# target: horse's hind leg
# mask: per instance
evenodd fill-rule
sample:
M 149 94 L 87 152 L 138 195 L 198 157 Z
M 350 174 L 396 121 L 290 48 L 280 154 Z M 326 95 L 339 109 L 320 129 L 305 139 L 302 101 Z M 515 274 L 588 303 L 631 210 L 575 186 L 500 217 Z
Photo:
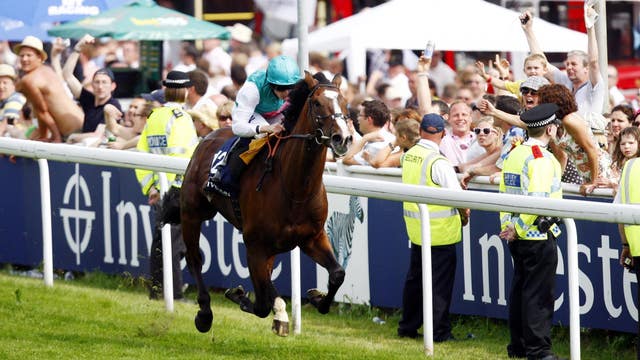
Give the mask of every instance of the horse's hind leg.
M 186 255 L 186 259 L 189 270 L 196 282 L 198 291 L 197 300 L 200 308 L 194 320 L 196 328 L 201 332 L 206 332 L 210 330 L 213 320 L 213 316 L 210 304 L 210 297 L 202 276 L 202 257 L 199 248 L 199 244 L 201 221 L 190 219 L 188 215 L 183 214 L 182 219 L 182 225 L 183 237 L 187 250 Z
M 328 238 L 324 230 L 317 240 L 308 242 L 302 247 L 302 251 L 327 270 L 329 274 L 328 290 L 328 294 L 323 294 L 315 288 L 308 291 L 308 296 L 310 303 L 314 305 L 320 313 L 324 314 L 328 313 L 332 302 L 337 292 L 344 280 L 345 272 L 341 265 L 337 262 Z

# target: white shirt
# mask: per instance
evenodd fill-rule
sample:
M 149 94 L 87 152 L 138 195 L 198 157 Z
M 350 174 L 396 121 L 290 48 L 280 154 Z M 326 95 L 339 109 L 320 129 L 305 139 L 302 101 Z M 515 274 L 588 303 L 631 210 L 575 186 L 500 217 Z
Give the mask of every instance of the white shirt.
M 615 106 L 620 105 L 626 101 L 626 99 L 624 95 L 621 91 L 617 86 L 612 86 L 614 87 L 609 88 L 609 96 L 612 101 L 614 107 Z
M 232 111 L 232 116 L 233 120 L 232 125 L 233 134 L 243 137 L 251 137 L 256 135 L 255 128 L 257 124 L 250 125 L 250 122 L 255 111 L 256 106 L 259 104 L 260 98 L 259 91 L 255 83 L 248 81 L 247 80 L 237 93 L 235 105 Z
M 353 156 L 353 160 L 357 162 L 361 165 L 370 165 L 370 163 L 364 159 L 362 155 L 365 151 L 369 154 L 370 158 L 375 157 L 379 151 L 385 147 L 388 147 L 389 143 L 395 143 L 395 136 L 387 130 L 382 127 L 378 132 L 380 136 L 384 139 L 383 141 L 367 142 L 364 146 L 362 150 L 357 153 Z
M 573 92 L 578 108 L 578 113 L 585 119 L 589 113 L 603 114 L 604 108 L 604 102 L 607 91 L 605 87 L 605 83 L 599 74 L 597 85 L 593 86 L 590 80 L 583 84 L 574 92 L 573 84 L 564 71 L 554 71 L 554 81 L 564 85 Z

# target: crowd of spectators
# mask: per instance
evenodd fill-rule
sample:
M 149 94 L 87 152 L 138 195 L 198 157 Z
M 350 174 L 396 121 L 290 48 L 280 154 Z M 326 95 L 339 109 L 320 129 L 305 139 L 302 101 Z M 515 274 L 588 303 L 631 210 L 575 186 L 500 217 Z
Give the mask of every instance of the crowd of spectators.
M 560 102 L 563 122 L 558 142 L 551 143 L 552 152 L 559 158 L 564 170 L 563 181 L 582 184 L 584 194 L 597 187 L 617 183 L 616 171 L 611 169 L 611 160 L 620 132 L 626 127 L 635 125 L 636 103 L 626 98 L 616 86 L 617 69 L 609 65 L 607 84 L 602 78 L 597 60 L 597 44 L 593 27 L 587 28 L 588 52 L 568 51 L 563 71 L 547 61 L 533 30 L 534 16 L 526 11 L 521 17 L 532 19 L 522 26 L 531 52 L 522 66 L 526 78 L 515 80 L 508 60 L 499 55 L 487 63 L 476 61 L 455 69 L 443 61 L 443 53 L 436 50 L 431 58 L 421 62 L 414 52 L 391 50 L 369 50 L 368 78 L 344 80 L 341 90 L 348 102 L 354 139 L 353 147 L 341 161 L 345 164 L 381 167 L 398 167 L 401 154 L 417 141 L 417 126 L 403 121 L 411 119 L 417 122 L 427 113 L 438 113 L 447 120 L 446 131 L 439 148 L 462 175 L 464 185 L 476 175 L 496 175 L 512 143 L 525 135 L 518 114 L 542 102 Z M 41 40 L 29 36 L 12 47 L 5 41 L 0 48 L 0 135 L 21 138 L 132 150 L 149 113 L 164 103 L 163 88 L 121 99 L 115 99 L 116 89 L 131 89 L 137 87 L 118 75 L 122 69 L 135 70 L 140 68 L 140 44 L 135 41 L 96 40 L 87 35 L 71 45 L 62 39 L 55 39 L 47 53 Z M 248 26 L 237 24 L 231 28 L 232 40 L 206 39 L 198 49 L 193 42 L 174 43 L 168 54 L 164 71 L 176 70 L 188 73 L 191 82 L 184 108 L 191 114 L 200 138 L 221 126 L 229 126 L 234 97 L 250 73 L 266 67 L 269 59 L 282 53 L 278 42 L 267 42 L 254 35 Z M 337 74 L 345 75 L 343 59 L 312 51 L 309 56 L 309 72 L 322 72 L 328 79 Z M 612 109 L 605 113 L 603 107 L 608 98 Z M 541 100 L 540 93 L 549 95 Z

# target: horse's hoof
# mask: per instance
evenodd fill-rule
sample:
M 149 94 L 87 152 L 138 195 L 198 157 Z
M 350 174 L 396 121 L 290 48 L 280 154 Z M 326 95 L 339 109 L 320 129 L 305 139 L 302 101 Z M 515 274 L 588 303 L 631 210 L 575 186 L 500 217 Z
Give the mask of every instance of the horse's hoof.
M 317 308 L 326 295 L 326 293 L 322 292 L 319 289 L 315 288 L 313 289 L 309 289 L 307 292 L 307 297 L 309 301 L 313 306 Z
M 276 320 L 274 318 L 272 326 L 272 331 L 277 335 L 283 337 L 287 337 L 289 334 L 289 323 L 288 321 L 284 321 Z
M 237 304 L 241 304 L 241 299 L 247 296 L 242 286 L 240 285 L 239 287 L 227 289 L 225 292 L 225 297 Z
M 194 321 L 196 327 L 199 332 L 204 333 L 208 332 L 211 328 L 213 319 L 213 314 L 211 313 L 206 313 L 198 312 L 198 313 L 195 318 Z

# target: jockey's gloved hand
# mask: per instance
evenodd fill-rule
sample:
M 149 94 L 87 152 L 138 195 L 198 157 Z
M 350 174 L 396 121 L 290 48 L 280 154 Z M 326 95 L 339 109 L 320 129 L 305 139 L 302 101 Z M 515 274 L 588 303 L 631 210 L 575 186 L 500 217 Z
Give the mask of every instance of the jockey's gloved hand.
M 261 132 L 266 133 L 274 133 L 276 134 L 284 130 L 284 126 L 282 124 L 278 123 L 274 124 L 273 124 L 266 126 L 262 126 L 261 128 Z

